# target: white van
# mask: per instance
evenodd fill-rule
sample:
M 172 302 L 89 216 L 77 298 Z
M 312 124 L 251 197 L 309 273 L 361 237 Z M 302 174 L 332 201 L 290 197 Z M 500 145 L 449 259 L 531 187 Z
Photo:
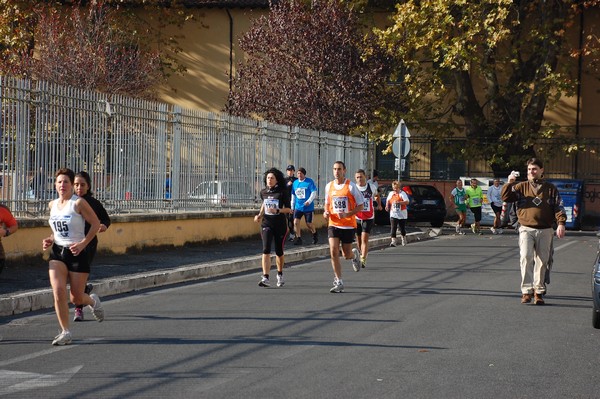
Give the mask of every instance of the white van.
M 209 204 L 217 206 L 227 206 L 236 205 L 253 204 L 255 199 L 255 195 L 249 183 L 244 181 L 227 181 L 215 180 L 202 182 L 189 192 L 187 197 L 190 199 L 200 200 Z

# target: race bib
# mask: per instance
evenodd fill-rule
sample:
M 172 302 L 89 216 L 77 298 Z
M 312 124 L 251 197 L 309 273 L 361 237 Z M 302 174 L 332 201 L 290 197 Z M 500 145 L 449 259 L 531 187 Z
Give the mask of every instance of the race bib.
M 334 196 L 332 199 L 332 205 L 333 213 L 339 214 L 342 213 L 348 213 L 349 211 L 349 200 L 347 196 Z
M 295 195 L 298 199 L 302 200 L 306 198 L 306 189 L 304 188 L 297 188 L 295 191 Z
M 398 211 L 402 209 L 400 202 L 394 202 L 392 205 L 393 210 L 394 210 Z
M 365 200 L 363 206 L 363 211 L 366 212 L 370 212 L 371 210 L 371 203 L 370 199 L 365 198 Z
M 480 205 L 481 203 L 481 199 L 479 198 L 472 198 L 472 204 L 476 206 Z
M 277 214 L 277 210 L 279 209 L 279 200 L 277 199 L 265 199 L 264 198 L 263 203 L 265 214 L 267 214 L 272 215 Z

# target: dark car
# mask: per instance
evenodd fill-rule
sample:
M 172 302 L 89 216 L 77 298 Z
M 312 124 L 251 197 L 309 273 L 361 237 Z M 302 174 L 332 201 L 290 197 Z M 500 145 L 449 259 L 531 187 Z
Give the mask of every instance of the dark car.
M 599 248 L 597 254 L 596 259 L 594 263 L 592 275 L 592 285 L 593 307 L 593 320 L 592 318 L 593 328 L 600 329 L 600 241 L 599 244 Z
M 402 186 L 402 190 L 408 194 L 410 202 L 407 207 L 408 215 L 407 222 L 428 222 L 434 227 L 442 227 L 446 216 L 446 207 L 444 197 L 434 186 L 421 184 L 407 184 Z M 375 216 L 375 223 L 379 225 L 390 224 L 389 213 L 385 209 L 385 204 L 388 194 L 392 189 L 391 185 L 381 186 L 379 191 L 381 196 L 383 209 L 382 211 L 376 211 Z

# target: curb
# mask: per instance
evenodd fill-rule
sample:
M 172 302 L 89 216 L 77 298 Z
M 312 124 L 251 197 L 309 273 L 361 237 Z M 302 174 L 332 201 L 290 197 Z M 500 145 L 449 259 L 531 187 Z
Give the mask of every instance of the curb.
M 93 281 L 95 291 L 100 297 L 120 294 L 186 282 L 217 277 L 260 269 L 262 255 L 257 255 L 222 261 L 188 265 L 146 273 L 139 273 Z M 0 316 L 7 316 L 20 314 L 28 312 L 53 308 L 54 304 L 52 288 L 25 292 L 0 298 Z M 329 256 L 329 247 L 325 243 L 317 246 L 291 250 L 285 253 L 286 264 L 290 264 Z M 407 233 L 407 243 L 428 239 L 442 234 L 442 229 L 428 229 L 422 232 Z M 380 249 L 388 244 L 390 239 L 386 234 L 370 237 L 370 249 Z

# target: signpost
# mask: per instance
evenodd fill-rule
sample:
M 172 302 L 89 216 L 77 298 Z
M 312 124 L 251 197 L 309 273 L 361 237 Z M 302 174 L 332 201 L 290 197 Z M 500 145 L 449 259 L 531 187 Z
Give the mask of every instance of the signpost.
M 395 164 L 395 168 L 398 172 L 398 181 L 401 181 L 402 173 L 406 168 L 406 158 L 410 151 L 410 133 L 403 119 L 402 118 L 400 122 L 394 132 L 393 137 L 396 138 L 392 144 L 392 149 L 394 154 L 397 158 Z

